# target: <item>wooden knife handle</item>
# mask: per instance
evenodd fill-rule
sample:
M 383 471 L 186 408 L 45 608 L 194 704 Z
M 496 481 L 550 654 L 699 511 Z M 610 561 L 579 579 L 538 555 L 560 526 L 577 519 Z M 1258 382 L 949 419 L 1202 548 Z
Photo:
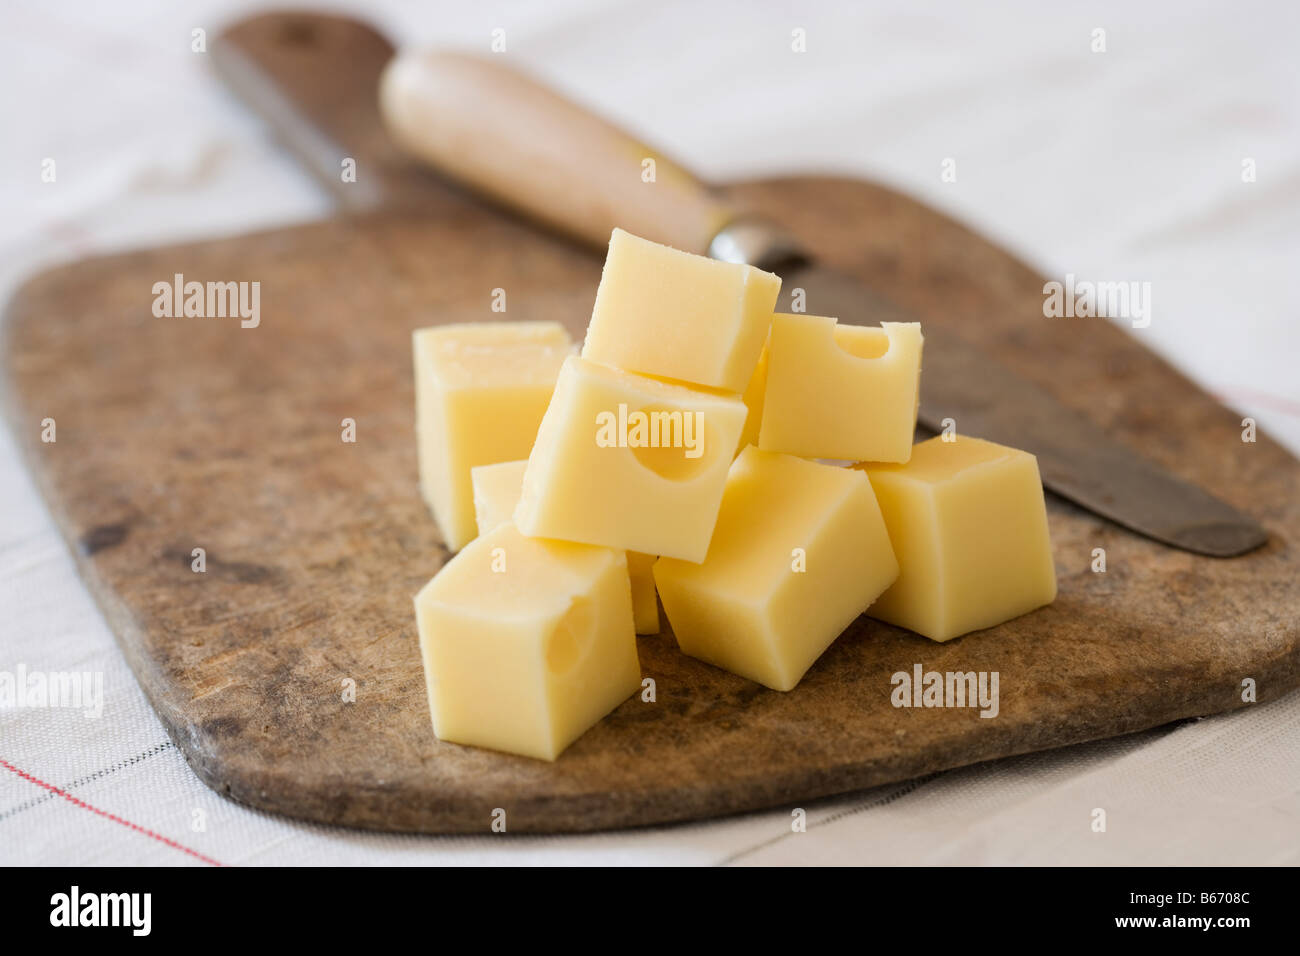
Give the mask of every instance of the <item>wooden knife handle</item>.
M 488 58 L 442 51 L 399 54 L 386 68 L 380 82 L 380 108 L 391 137 L 404 149 L 436 167 L 440 172 L 593 246 L 604 247 L 614 226 L 680 249 L 704 255 L 717 232 L 740 214 L 685 169 L 618 128 L 522 74 Z

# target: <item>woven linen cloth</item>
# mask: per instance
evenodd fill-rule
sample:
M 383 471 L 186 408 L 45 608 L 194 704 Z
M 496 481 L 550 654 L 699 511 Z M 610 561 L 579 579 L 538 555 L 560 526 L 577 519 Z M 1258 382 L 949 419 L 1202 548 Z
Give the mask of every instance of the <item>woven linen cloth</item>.
M 585 2 L 440 5 L 436 19 L 415 3 L 365 3 L 363 13 L 404 43 L 487 50 L 493 29 L 505 30 L 507 57 L 717 180 L 826 169 L 883 181 L 975 226 L 1050 276 L 1151 282 L 1152 325 L 1134 333 L 1291 449 L 1300 449 L 1300 326 L 1295 264 L 1300 261 L 1300 103 L 1293 43 L 1300 17 L 1295 6 L 1245 2 L 1192 11 L 1177 2 L 1092 4 L 1086 9 L 1016 0 L 999 6 L 829 3 L 804 12 L 783 4 L 661 2 L 653 5 Z M 102 715 L 66 709 L 0 707 L 0 864 L 661 864 L 966 863 L 1205 864 L 1300 863 L 1300 694 L 1226 715 L 1045 753 L 1026 755 L 807 805 L 807 832 L 792 832 L 790 808 L 695 824 L 579 836 L 422 837 L 360 833 L 275 818 L 226 801 L 198 782 L 153 715 L 83 584 L 5 429 L 0 434 L 0 668 L 103 674 Z M 215 32 L 255 4 L 122 3 L 9 4 L 0 41 L 4 144 L 0 154 L 0 296 L 37 268 L 118 249 L 231 234 L 329 215 L 328 198 L 216 79 L 205 54 L 191 52 L 192 30 Z M 56 182 L 40 181 L 44 159 L 56 160 Z M 1091 830 L 1094 809 L 1107 811 L 1106 833 Z

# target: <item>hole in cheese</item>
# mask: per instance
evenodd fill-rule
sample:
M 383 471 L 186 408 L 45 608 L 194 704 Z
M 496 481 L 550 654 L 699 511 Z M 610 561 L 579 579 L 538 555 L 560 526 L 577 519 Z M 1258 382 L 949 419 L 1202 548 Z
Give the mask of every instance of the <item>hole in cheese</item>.
M 836 345 L 840 350 L 856 358 L 863 359 L 878 359 L 884 357 L 890 350 L 890 340 L 888 334 L 880 328 L 835 325 L 833 332 L 833 338 Z
M 709 424 L 707 412 L 684 409 L 671 409 L 660 406 L 647 406 L 630 415 L 644 415 L 645 429 L 643 436 L 629 428 L 628 445 L 636 460 L 644 467 L 666 480 L 680 482 L 692 480 L 711 466 L 715 436 Z

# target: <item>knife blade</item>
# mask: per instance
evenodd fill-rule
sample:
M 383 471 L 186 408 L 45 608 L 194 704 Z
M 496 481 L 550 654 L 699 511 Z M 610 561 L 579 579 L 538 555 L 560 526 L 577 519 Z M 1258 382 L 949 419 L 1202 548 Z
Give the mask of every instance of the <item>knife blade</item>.
M 785 288 L 803 287 L 810 310 L 854 324 L 917 320 L 859 281 L 819 266 L 776 226 L 738 209 L 680 165 L 616 127 L 498 60 L 447 51 L 400 54 L 385 68 L 378 96 L 386 127 L 398 146 L 451 178 L 591 246 L 603 248 L 614 226 L 675 248 L 770 269 L 782 276 Z M 952 333 L 925 323 L 919 421 L 937 431 L 946 417 L 956 420 L 958 431 L 1030 451 L 1037 456 L 1044 485 L 1057 494 L 1128 529 L 1174 547 L 1220 558 L 1244 553 L 1267 542 L 1267 532 L 1250 518 L 1109 437 L 1100 427 Z

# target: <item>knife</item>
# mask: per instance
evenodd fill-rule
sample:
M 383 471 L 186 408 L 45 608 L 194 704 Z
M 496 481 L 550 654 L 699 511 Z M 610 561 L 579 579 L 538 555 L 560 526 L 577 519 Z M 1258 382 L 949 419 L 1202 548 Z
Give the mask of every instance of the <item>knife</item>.
M 380 106 L 387 128 L 399 146 L 453 178 L 580 241 L 603 249 L 614 226 L 658 242 L 726 261 L 747 263 L 781 275 L 784 290 L 803 289 L 807 310 L 853 324 L 919 321 L 916 317 L 854 279 L 823 266 L 776 224 L 734 207 L 680 165 L 523 74 L 483 58 L 456 52 L 400 54 L 387 66 L 380 83 Z M 938 433 L 951 418 L 960 431 L 1029 451 L 1037 457 L 1044 486 L 1060 496 L 1145 537 L 1198 554 L 1229 558 L 1265 544 L 1266 530 L 1236 509 L 1115 442 L 1096 424 L 946 330 L 926 324 L 919 417 L 920 425 Z

